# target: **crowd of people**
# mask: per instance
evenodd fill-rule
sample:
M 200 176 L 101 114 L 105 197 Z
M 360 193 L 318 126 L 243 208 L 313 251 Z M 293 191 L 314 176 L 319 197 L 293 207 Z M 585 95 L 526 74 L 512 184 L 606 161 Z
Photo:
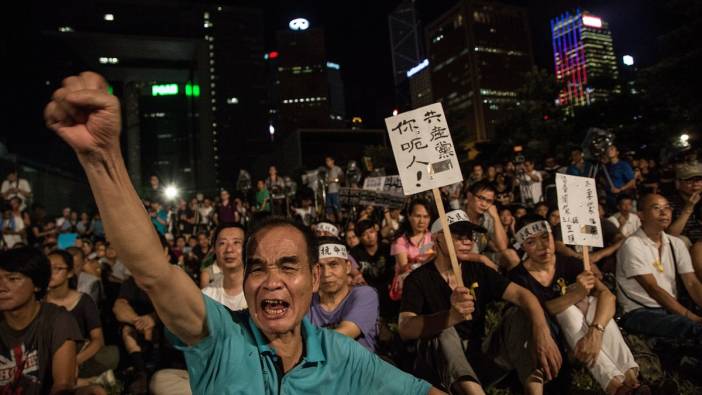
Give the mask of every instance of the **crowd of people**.
M 2 250 L 0 254 L 0 370 L 0 393 L 106 393 L 122 381 L 128 394 L 312 393 L 429 393 L 480 394 L 493 385 L 511 380 L 528 394 L 567 393 L 571 367 L 582 364 L 606 394 L 650 394 L 654 380 L 644 375 L 626 339 L 627 333 L 673 342 L 694 359 L 702 349 L 702 215 L 702 165 L 693 160 L 659 168 L 652 159 L 620 156 L 617 146 L 609 145 L 594 163 L 576 146 L 567 163 L 559 164 L 557 157 L 511 158 L 495 163 L 473 163 L 461 183 L 441 188 L 442 202 L 434 202 L 431 193 L 409 196 L 403 206 L 350 206 L 340 198 L 340 187 L 351 184 L 332 155 L 324 159 L 324 205 L 315 205 L 314 191 L 303 187 L 292 200 L 280 191 L 286 186 L 274 165 L 251 193 L 222 190 L 217 197 L 198 193 L 168 201 L 157 176 L 139 196 L 132 187 L 119 152 L 119 105 L 96 73 L 68 78 L 46 109 L 47 125 L 74 148 L 88 176 L 98 209 L 93 213 L 67 208 L 53 220 L 32 196 L 30 184 L 13 169 L 3 183 Z M 597 178 L 604 246 L 589 250 L 591 270 L 585 270 L 582 249 L 562 242 L 555 184 L 557 172 Z M 435 212 L 436 203 L 444 205 L 452 240 L 449 244 Z M 449 250 L 454 249 L 462 272 L 453 272 Z

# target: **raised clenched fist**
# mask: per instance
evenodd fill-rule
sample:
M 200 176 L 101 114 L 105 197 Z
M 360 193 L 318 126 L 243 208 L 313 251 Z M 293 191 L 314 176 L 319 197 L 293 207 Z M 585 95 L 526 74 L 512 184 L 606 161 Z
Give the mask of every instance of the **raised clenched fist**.
M 46 107 L 44 113 L 46 125 L 53 130 L 76 151 L 78 155 L 102 154 L 112 152 L 119 152 L 119 135 L 121 128 L 120 106 L 118 99 L 108 93 L 108 85 L 101 75 L 91 72 L 84 72 L 77 76 L 72 76 L 64 79 L 62 87 L 55 91 L 50 102 Z

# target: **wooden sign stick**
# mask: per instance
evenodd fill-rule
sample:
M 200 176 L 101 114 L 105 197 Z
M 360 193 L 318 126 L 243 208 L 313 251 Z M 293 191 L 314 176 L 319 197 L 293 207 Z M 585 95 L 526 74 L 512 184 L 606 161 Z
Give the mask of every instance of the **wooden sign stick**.
M 591 270 L 589 252 L 589 248 L 586 244 L 581 247 L 583 248 L 582 252 L 584 269 L 585 271 L 589 271 Z
M 439 215 L 439 216 L 450 257 L 452 269 L 457 279 L 458 286 L 464 287 L 461 269 L 459 265 L 447 219 L 440 192 L 438 188 L 434 188 L 432 189 L 435 202 Z

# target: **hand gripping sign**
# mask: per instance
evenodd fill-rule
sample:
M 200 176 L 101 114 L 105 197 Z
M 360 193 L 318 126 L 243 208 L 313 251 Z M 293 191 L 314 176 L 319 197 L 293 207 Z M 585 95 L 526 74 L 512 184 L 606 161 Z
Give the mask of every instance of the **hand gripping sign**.
M 596 183 L 593 178 L 582 177 L 560 174 L 556 174 L 556 182 L 558 201 L 558 206 L 560 214 L 562 239 L 565 244 L 583 246 L 583 260 L 585 270 L 590 271 L 589 253 L 588 246 L 603 247 L 602 232 L 597 198 Z
M 463 180 L 458 160 L 441 103 L 436 103 L 431 105 L 423 107 L 387 118 L 385 120 L 403 189 L 404 195 L 411 195 L 431 189 L 433 194 L 446 240 L 453 270 L 457 277 L 459 286 L 464 286 L 440 193 L 439 188 L 448 185 L 454 184 Z

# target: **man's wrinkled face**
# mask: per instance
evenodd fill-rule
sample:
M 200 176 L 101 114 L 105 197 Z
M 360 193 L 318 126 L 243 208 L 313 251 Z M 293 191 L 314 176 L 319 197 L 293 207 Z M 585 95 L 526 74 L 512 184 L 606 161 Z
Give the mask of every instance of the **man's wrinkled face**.
M 242 255 L 244 239 L 244 233 L 242 229 L 234 227 L 230 228 L 226 228 L 220 231 L 215 242 L 215 250 L 217 263 L 220 268 L 234 269 L 242 267 Z
M 319 293 L 334 294 L 348 287 L 348 276 L 350 272 L 350 261 L 340 258 L 324 258 L 319 261 L 320 278 Z
M 289 225 L 270 227 L 258 232 L 248 246 L 244 292 L 251 316 L 258 328 L 269 337 L 291 333 L 295 333 L 309 308 L 313 292 L 317 291 L 319 284 L 319 268 L 311 263 L 308 256 L 305 238 L 300 231 Z

